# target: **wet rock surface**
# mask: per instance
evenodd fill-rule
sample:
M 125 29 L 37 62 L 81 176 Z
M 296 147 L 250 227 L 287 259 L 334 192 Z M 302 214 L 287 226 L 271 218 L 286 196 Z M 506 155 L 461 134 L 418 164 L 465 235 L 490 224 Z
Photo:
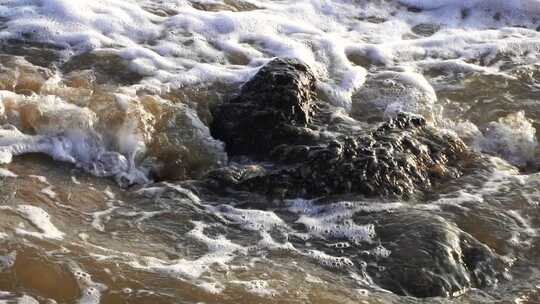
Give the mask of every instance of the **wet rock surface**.
M 211 126 L 213 136 L 225 142 L 229 154 L 236 155 L 266 156 L 274 147 L 283 144 L 298 144 L 308 141 L 316 136 L 307 128 L 314 111 L 313 91 L 315 84 L 315 78 L 307 66 L 295 61 L 276 59 L 264 67 L 249 81 L 243 86 L 239 95 L 228 102 L 218 107 L 214 114 L 215 118 Z
M 404 212 L 397 212 L 390 214 L 381 214 L 366 216 L 356 216 L 355 221 L 361 223 L 368 219 L 375 224 L 377 234 L 380 238 L 379 243 L 388 251 L 387 255 L 376 259 L 360 255 L 369 261 L 367 270 L 379 285 L 398 294 L 419 297 L 431 297 L 442 296 L 449 297 L 461 295 L 468 288 L 484 288 L 495 285 L 502 278 L 504 263 L 502 259 L 488 247 L 440 216 L 418 211 L 410 211 Z
M 225 142 L 227 151 L 232 156 L 249 156 L 259 160 L 269 161 L 273 164 L 265 168 L 258 166 L 224 168 L 211 174 L 215 181 L 243 190 L 252 191 L 284 197 L 315 197 L 324 195 L 354 193 L 370 196 L 386 196 L 409 197 L 421 190 L 426 190 L 439 181 L 460 176 L 462 161 L 468 153 L 465 145 L 458 137 L 440 131 L 428 125 L 423 117 L 402 113 L 374 129 L 365 129 L 339 133 L 326 131 L 324 122 L 328 120 L 326 108 L 332 107 L 314 98 L 315 78 L 309 68 L 299 62 L 276 59 L 261 69 L 255 77 L 244 85 L 239 95 L 216 109 L 214 122 L 211 127 L 213 136 Z M 342 123 L 355 124 L 354 118 Z
M 141 81 L 143 77 L 139 74 L 133 71 L 129 66 L 129 62 L 116 53 L 108 51 L 95 51 L 72 57 L 70 60 L 63 64 L 61 68 L 63 72 L 68 73 L 77 70 L 93 70 L 96 78 L 96 82 L 100 84 L 109 83 L 135 84 Z

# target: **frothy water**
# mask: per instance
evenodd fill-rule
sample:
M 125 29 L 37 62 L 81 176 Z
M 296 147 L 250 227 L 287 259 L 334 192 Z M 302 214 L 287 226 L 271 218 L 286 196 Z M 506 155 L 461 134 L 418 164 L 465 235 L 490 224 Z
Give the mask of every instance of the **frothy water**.
M 536 131 L 540 124 L 540 2 L 536 0 L 501 1 L 265 0 L 102 0 L 80 1 L 44 0 L 0 0 L 0 294 L 0 303 L 491 303 L 495 302 L 534 303 L 540 302 L 539 152 Z M 230 99 L 265 64 L 276 57 L 299 59 L 316 73 L 316 97 L 337 107 L 323 136 L 334 137 L 342 121 L 358 120 L 353 131 L 374 127 L 404 111 L 424 116 L 429 125 L 444 133 L 458 135 L 479 158 L 471 158 L 462 176 L 433 186 L 431 191 L 407 200 L 350 195 L 285 199 L 226 189 L 207 189 L 198 185 L 209 171 L 226 166 L 252 164 L 254 176 L 272 166 L 253 159 L 235 158 L 227 154 L 225 144 L 211 136 L 212 107 Z M 440 278 L 444 292 L 415 285 L 406 275 L 432 283 Z

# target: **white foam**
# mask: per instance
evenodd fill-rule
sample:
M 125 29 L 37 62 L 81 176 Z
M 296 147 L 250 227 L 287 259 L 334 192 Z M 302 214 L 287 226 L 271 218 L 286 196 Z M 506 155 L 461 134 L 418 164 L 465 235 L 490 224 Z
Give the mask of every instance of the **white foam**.
M 473 1 L 445 0 L 430 1 L 404 0 L 399 3 L 429 10 L 419 14 L 409 12 L 394 1 L 383 5 L 366 1 L 335 0 L 327 1 L 296 0 L 278 1 L 261 0 L 252 2 L 261 9 L 238 12 L 221 11 L 211 12 L 194 9 L 187 1 L 156 4 L 148 1 L 104 0 L 97 2 L 74 3 L 64 0 L 18 0 L 0 4 L 0 16 L 8 20 L 4 29 L 0 31 L 0 37 L 46 42 L 70 48 L 75 51 L 104 48 L 113 48 L 129 61 L 132 69 L 147 77 L 144 83 L 152 87 L 168 86 L 183 87 L 198 84 L 208 85 L 214 82 L 243 82 L 255 72 L 257 67 L 274 57 L 297 58 L 309 64 L 316 72 L 321 80 L 319 87 L 331 101 L 346 108 L 350 108 L 352 94 L 361 88 L 366 78 L 366 69 L 349 57 L 364 56 L 376 64 L 409 66 L 418 69 L 425 60 L 438 61 L 470 62 L 483 56 L 494 57 L 497 53 L 537 54 L 540 46 L 539 34 L 530 30 L 503 27 L 507 22 L 494 20 L 493 15 L 498 11 L 511 22 L 533 26 L 533 18 L 540 13 L 540 7 L 537 0 L 508 1 L 504 0 L 477 0 Z M 420 22 L 441 25 L 442 29 L 431 37 L 409 39 L 412 27 Z M 169 17 L 157 16 L 143 9 L 143 5 L 147 7 L 170 5 L 175 13 Z M 461 19 L 462 8 L 470 9 L 471 18 Z M 383 22 L 375 23 L 364 21 L 369 17 L 378 17 Z M 461 68 L 473 66 L 461 64 Z M 502 29 L 491 30 L 495 26 Z
M 312 201 L 298 199 L 289 201 L 290 204 L 288 210 L 299 215 L 297 222 L 306 226 L 309 235 L 323 238 L 336 239 L 343 239 L 355 244 L 363 242 L 372 242 L 376 236 L 374 224 L 360 225 L 356 224 L 352 219 L 354 214 L 360 212 L 364 212 L 373 213 L 401 208 L 405 205 L 401 203 L 350 202 L 340 202 L 322 206 L 316 204 Z
M 521 111 L 509 115 L 489 124 L 485 133 L 485 137 L 484 150 L 500 155 L 507 160 L 512 163 L 519 166 L 523 166 L 530 162 L 534 161 L 536 157 L 536 151 L 537 145 L 536 130 L 531 123 L 525 116 L 525 112 Z
M 449 196 L 443 196 L 437 200 L 433 202 L 432 203 L 432 204 L 441 205 L 452 205 L 459 206 L 463 203 L 470 202 L 475 202 L 480 203 L 484 202 L 484 198 L 479 194 L 473 194 L 463 190 L 456 192 Z
M 0 169 L 0 177 L 3 177 L 14 178 L 18 177 L 18 175 L 7 169 L 1 168 Z M 0 163 L 2 162 L 0 159 Z
M 82 290 L 82 295 L 80 299 L 79 299 L 77 303 L 80 304 L 97 304 L 101 303 L 101 294 L 99 290 L 93 287 L 87 287 Z
M 251 246 L 250 249 L 254 250 L 271 251 L 282 251 L 292 253 L 297 253 L 299 252 L 291 242 L 287 241 L 283 242 L 279 242 L 275 240 L 269 232 L 265 231 L 260 231 L 259 233 L 261 238 L 255 246 Z M 285 232 L 284 231 L 283 235 L 287 236 L 291 233 Z
M 424 71 L 427 70 L 436 70 L 444 72 L 449 74 L 452 73 L 474 73 L 474 72 L 482 74 L 497 74 L 497 69 L 493 67 L 486 67 L 471 63 L 465 61 L 461 59 L 450 59 L 446 60 L 434 59 L 427 59 L 418 62 L 418 67 Z
M 201 204 L 201 199 L 194 193 L 190 190 L 180 186 L 172 183 L 164 182 L 163 184 L 167 186 L 168 188 L 173 190 L 178 193 L 186 196 L 193 203 L 198 205 Z
M 38 207 L 30 205 L 20 205 L 16 207 L 16 212 L 29 221 L 38 229 L 42 232 L 27 231 L 18 227 L 16 230 L 17 233 L 25 235 L 29 235 L 40 238 L 59 239 L 63 239 L 64 233 L 57 229 L 51 221 L 48 213 L 44 210 Z
M 241 281 L 235 280 L 236 281 L 231 281 L 231 283 L 243 286 L 247 292 L 261 296 L 268 297 L 277 295 L 277 291 L 276 290 L 269 287 L 269 285 L 268 281 L 260 280 L 245 281 Z
M 221 205 L 216 207 L 208 206 L 208 210 L 213 214 L 222 216 L 228 220 L 240 225 L 244 229 L 252 231 L 270 231 L 275 228 L 282 228 L 287 227 L 284 221 L 273 212 L 269 211 L 238 209 L 228 205 Z
M 39 304 L 39 301 L 32 297 L 28 295 L 23 295 L 20 297 L 16 298 L 17 302 L 15 303 L 20 304 Z M 7 301 L 6 303 L 8 303 Z
M 101 303 L 101 297 L 103 292 L 107 290 L 107 286 L 100 283 L 94 282 L 91 275 L 76 266 L 72 266 L 72 271 L 78 285 L 81 290 L 81 296 L 76 303 L 81 304 L 97 304 Z
M 536 156 L 538 144 L 536 134 L 536 130 L 523 111 L 520 111 L 501 118 L 497 121 L 489 123 L 483 128 L 483 132 L 475 125 L 470 122 L 461 122 L 452 127 L 460 137 L 464 139 L 474 150 L 496 155 L 504 159 L 517 166 L 523 167 L 536 161 Z
M 104 210 L 98 211 L 91 213 L 92 219 L 93 217 L 91 225 L 97 230 L 103 232 L 105 231 L 105 223 L 109 220 L 110 220 L 111 216 L 110 215 L 119 207 L 113 206 L 110 207 Z
M 97 119 L 96 114 L 86 108 L 82 108 L 68 103 L 56 97 L 51 96 L 37 97 L 25 97 L 6 93 L 13 108 L 34 107 L 39 110 L 40 114 L 48 119 L 48 123 L 45 124 L 39 121 L 34 121 L 33 129 L 39 134 L 29 135 L 22 132 L 14 125 L 5 125 L 0 128 L 0 163 L 9 163 L 14 156 L 30 153 L 44 153 L 57 160 L 73 163 L 99 176 L 108 176 L 127 177 L 136 181 L 146 181 L 145 177 L 134 168 L 122 154 L 106 150 L 98 134 L 94 133 L 94 125 Z M 19 112 L 12 109 L 8 115 L 8 120 L 21 125 Z M 4 102 L 1 97 L 0 102 Z
M 0 128 L 0 163 L 7 163 L 11 162 L 13 157 L 29 153 L 41 153 L 46 154 L 57 160 L 73 163 L 98 176 L 113 176 L 122 177 L 139 182 L 147 182 L 146 177 L 130 165 L 124 156 L 118 153 L 106 151 L 99 145 L 91 145 L 92 139 L 87 138 L 84 134 L 74 132 L 67 136 L 26 135 L 13 126 L 4 126 Z
M 55 0 L 44 1 L 43 6 L 37 1 L 16 1 L 0 6 L 0 16 L 11 20 L 6 23 L 7 28 L 0 32 L 0 37 L 30 40 L 52 43 L 58 45 L 72 47 L 76 50 L 109 47 L 120 48 L 122 56 L 130 61 L 131 68 L 143 75 L 150 76 L 177 86 L 183 86 L 217 81 L 234 82 L 244 81 L 256 71 L 251 67 L 240 68 L 229 66 L 220 66 L 214 63 L 227 63 L 229 55 L 235 54 L 258 66 L 274 56 L 297 58 L 305 61 L 326 76 L 335 76 L 336 81 L 327 81 L 323 87 L 337 104 L 350 105 L 350 95 L 361 86 L 365 78 L 365 70 L 350 63 L 345 55 L 343 38 L 326 32 L 346 32 L 346 27 L 334 19 L 342 14 L 338 9 L 310 1 L 299 1 L 295 3 L 261 3 L 266 9 L 240 13 L 224 12 L 211 13 L 195 10 L 186 3 L 179 5 L 177 15 L 167 18 L 158 17 L 142 10 L 137 4 L 130 1 L 108 0 L 98 5 L 93 3 L 73 4 L 67 1 Z M 141 43 L 161 36 L 153 48 Z M 187 40 L 191 41 L 190 47 L 178 47 Z M 191 39 L 183 36 L 185 30 L 192 34 Z M 205 64 L 200 61 L 213 63 Z
M 48 185 L 50 185 L 50 184 L 45 176 L 35 175 L 30 175 L 27 177 L 34 179 L 35 179 L 41 183 Z
M 383 246 L 381 245 L 380 245 L 369 251 L 369 253 L 380 258 L 385 258 L 389 257 L 392 253 L 392 252 Z
M 85 49 L 117 45 L 130 45 L 156 37 L 160 31 L 160 27 L 152 22 L 159 21 L 158 17 L 150 14 L 131 1 L 109 0 L 82 2 L 77 2 L 61 0 L 49 0 L 43 1 L 39 0 L 25 1 L 17 0 L 0 4 L 0 17 L 11 19 L 7 24 L 9 31 L 2 31 L 0 37 L 12 39 L 24 39 L 31 34 L 31 39 L 42 42 L 54 43 L 58 45 L 75 47 L 79 49 Z
M 298 252 L 294 245 L 288 241 L 282 242 L 276 241 L 271 234 L 273 232 L 278 232 L 282 235 L 287 235 L 292 231 L 288 225 L 275 213 L 271 211 L 256 210 L 236 208 L 230 205 L 206 206 L 204 207 L 209 213 L 232 225 L 237 225 L 243 230 L 258 232 L 260 239 L 256 244 L 249 247 L 248 250 L 261 250 L 259 251 L 275 250 L 293 252 Z
M 72 176 L 71 179 L 74 184 L 79 185 L 81 184 L 79 180 L 78 182 L 78 179 L 74 176 Z
M 207 245 L 208 252 L 200 258 L 194 260 L 180 259 L 172 261 L 164 261 L 154 257 L 143 257 L 143 263 L 137 261 L 133 261 L 129 264 L 136 268 L 146 269 L 162 273 L 173 277 L 193 280 L 197 279 L 210 270 L 210 266 L 219 267 L 224 269 L 228 268 L 227 264 L 233 260 L 239 254 L 246 254 L 247 250 L 246 248 L 230 241 L 223 236 L 219 236 L 215 238 L 211 238 L 204 234 L 205 223 L 200 222 L 193 222 L 196 226 L 186 235 Z
M 535 227 L 534 223 L 531 223 L 532 219 L 531 220 L 529 216 L 522 214 L 525 213 L 521 210 L 510 210 L 506 212 L 514 219 L 519 223 L 520 229 L 517 231 L 513 231 L 514 237 L 509 241 L 518 245 L 528 245 L 530 246 L 533 240 L 537 238 L 540 232 L 540 229 Z
M 526 175 L 522 175 L 517 168 L 509 164 L 505 161 L 497 157 L 489 157 L 490 166 L 493 170 L 486 179 L 477 184 L 470 184 L 464 189 L 453 191 L 449 193 L 443 194 L 436 200 L 427 205 L 439 206 L 440 205 L 450 205 L 462 208 L 466 211 L 468 207 L 464 206 L 468 203 L 478 204 L 489 203 L 493 197 L 500 199 L 502 194 L 507 194 L 508 189 L 518 187 L 522 189 L 521 194 L 524 198 L 528 199 L 528 203 L 533 206 L 537 204 L 538 198 L 534 191 L 529 191 L 536 189 L 536 183 L 538 178 L 538 174 Z M 510 208 L 510 205 L 504 207 Z M 523 203 L 520 200 L 519 204 Z
M 105 190 L 103 192 L 107 197 L 110 200 L 114 200 L 115 198 L 115 194 L 112 192 L 110 187 L 108 185 Z
M 19 205 L 16 207 L 4 206 L 0 206 L 0 210 L 4 210 L 9 211 L 16 213 L 22 217 L 30 222 L 33 226 L 39 230 L 39 232 L 33 231 L 29 231 L 24 229 L 24 225 L 22 222 L 19 226 L 19 228 L 15 228 L 15 232 L 21 235 L 29 235 L 38 238 L 43 239 L 43 238 L 59 240 L 63 239 L 65 234 L 57 228 L 51 221 L 49 214 L 44 210 L 38 207 L 30 205 Z
M 55 188 L 52 186 L 48 186 L 48 187 L 41 189 L 41 193 L 45 194 L 48 197 L 52 200 L 55 200 L 57 198 L 57 194 L 53 189 Z
M 346 269 L 354 267 L 355 264 L 347 257 L 337 257 L 330 255 L 318 250 L 310 250 L 306 252 L 307 256 L 313 259 L 319 263 L 323 266 L 330 268 L 339 269 Z
M 215 282 L 200 282 L 195 285 L 207 292 L 211 294 L 218 294 L 222 293 L 225 289 L 225 285 L 224 287 L 221 283 Z

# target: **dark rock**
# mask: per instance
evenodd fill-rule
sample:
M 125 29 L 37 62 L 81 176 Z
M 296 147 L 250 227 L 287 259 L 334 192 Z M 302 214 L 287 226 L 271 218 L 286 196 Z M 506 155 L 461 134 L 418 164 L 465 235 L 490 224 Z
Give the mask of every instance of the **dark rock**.
M 315 106 L 312 97 L 315 81 L 315 77 L 308 67 L 298 62 L 290 60 L 275 59 L 259 71 L 256 76 L 244 85 L 239 95 L 216 109 L 211 127 L 212 135 L 226 143 L 227 152 L 234 155 L 240 154 L 249 155 L 265 155 L 273 148 L 280 144 L 295 144 L 313 136 L 305 127 L 307 126 Z
M 214 112 L 215 119 L 211 127 L 212 135 L 226 143 L 226 150 L 231 155 L 245 155 L 271 162 L 275 165 L 262 174 L 245 176 L 240 168 L 226 168 L 214 173 L 211 177 L 218 180 L 223 176 L 229 176 L 223 179 L 224 184 L 240 189 L 284 197 L 313 197 L 332 194 L 359 193 L 368 196 L 399 196 L 408 197 L 418 190 L 429 189 L 437 179 L 460 176 L 460 160 L 468 154 L 465 144 L 458 138 L 430 127 L 421 116 L 402 114 L 373 130 L 348 132 L 337 136 L 324 136 L 324 127 L 329 118 L 327 109 L 331 106 L 314 99 L 315 78 L 308 67 L 296 61 L 275 59 L 261 69 L 254 78 L 246 83 L 237 97 L 217 108 Z M 342 123 L 355 124 L 353 119 Z M 233 169 L 234 174 L 225 172 Z M 239 177 L 232 181 L 231 176 Z
M 376 221 L 376 232 L 381 245 L 391 253 L 386 257 L 378 257 L 373 265 L 378 267 L 368 267 L 367 270 L 378 284 L 382 287 L 400 295 L 408 295 L 418 297 L 456 296 L 471 288 L 484 288 L 495 285 L 500 279 L 500 275 L 504 270 L 504 263 L 501 257 L 494 253 L 491 249 L 440 216 L 429 214 L 425 212 L 407 210 L 407 212 L 381 213 L 367 217 L 369 222 Z M 362 222 L 362 218 L 354 220 Z M 369 257 L 361 257 L 370 261 Z
M 427 126 L 422 118 L 400 114 L 397 118 L 384 124 L 376 130 L 359 136 L 343 136 L 328 144 L 317 146 L 295 145 L 282 145 L 273 150 L 272 158 L 285 166 L 278 166 L 264 175 L 242 180 L 238 184 L 248 191 L 258 191 L 290 197 L 313 197 L 334 194 L 359 193 L 368 196 L 396 196 L 409 197 L 419 190 L 428 190 L 436 180 L 447 177 L 458 177 L 460 169 L 455 166 L 466 151 L 465 146 L 459 139 L 445 134 L 440 134 L 435 130 Z

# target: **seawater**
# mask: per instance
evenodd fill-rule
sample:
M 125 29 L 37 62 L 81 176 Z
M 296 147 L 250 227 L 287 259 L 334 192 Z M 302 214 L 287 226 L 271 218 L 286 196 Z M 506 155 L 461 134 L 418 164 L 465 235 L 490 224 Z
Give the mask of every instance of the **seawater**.
M 259 0 L 100 0 L 78 1 L 44 0 L 0 0 L 0 303 L 494 303 L 536 303 L 540 302 L 539 207 L 539 154 L 536 134 L 540 121 L 540 2 L 536 0 L 507 1 L 311 0 L 281 1 Z M 310 66 L 318 76 L 317 97 L 343 109 L 335 115 L 350 115 L 369 126 L 403 111 L 421 114 L 435 127 L 458 134 L 474 151 L 491 157 L 480 171 L 437 188 L 422 200 L 402 201 L 348 197 L 325 205 L 299 197 L 267 206 L 258 201 L 242 202 L 233 198 L 203 199 L 177 181 L 195 179 L 230 162 L 223 144 L 209 136 L 210 106 L 224 101 L 273 57 L 297 58 Z M 378 222 L 355 223 L 355 215 L 407 212 L 444 217 L 447 229 L 468 233 L 505 259 L 504 279 L 489 290 L 470 289 L 449 297 L 422 300 L 393 294 L 374 283 L 359 259 L 352 259 L 346 249 L 363 245 L 363 253 L 385 260 L 393 252 L 378 243 Z

